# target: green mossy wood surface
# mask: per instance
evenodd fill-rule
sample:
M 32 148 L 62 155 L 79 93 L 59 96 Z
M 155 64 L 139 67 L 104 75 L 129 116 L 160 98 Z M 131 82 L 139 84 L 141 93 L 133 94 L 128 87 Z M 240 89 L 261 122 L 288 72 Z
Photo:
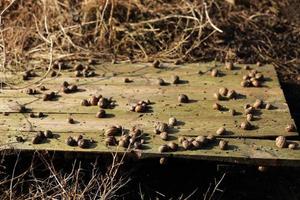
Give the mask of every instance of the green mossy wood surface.
M 229 141 L 229 149 L 225 151 L 219 150 L 217 143 L 200 150 L 180 150 L 175 152 L 164 153 L 163 156 L 170 156 L 244 163 L 272 165 L 300 165 L 300 150 L 278 149 L 275 145 L 274 138 L 280 135 L 289 136 L 298 136 L 297 132 L 285 132 L 285 126 L 295 123 L 291 116 L 273 66 L 267 65 L 260 67 L 250 65 L 252 69 L 256 69 L 263 74 L 266 79 L 262 87 L 256 88 L 252 87 L 246 88 L 241 87 L 242 76 L 250 72 L 238 64 L 235 70 L 227 71 L 222 64 L 216 63 L 178 65 L 165 64 L 159 69 L 154 68 L 149 64 L 113 64 L 104 63 L 91 67 L 95 69 L 96 77 L 82 78 L 75 77 L 73 69 L 61 70 L 58 76 L 53 78 L 49 76 L 37 84 L 33 84 L 43 76 L 44 72 L 37 70 L 38 76 L 27 81 L 23 81 L 20 74 L 5 74 L 6 82 L 13 83 L 15 88 L 22 88 L 27 85 L 37 89 L 42 85 L 49 89 L 33 96 L 26 94 L 25 89 L 11 89 L 4 87 L 0 94 L 0 112 L 7 112 L 8 116 L 0 115 L 0 133 L 0 149 L 41 150 L 66 151 L 103 152 L 126 151 L 126 149 L 105 146 L 104 139 L 104 130 L 111 125 L 121 125 L 128 130 L 135 125 L 143 130 L 147 143 L 142 151 L 135 151 L 141 158 L 161 156 L 158 150 L 159 145 L 166 143 L 153 133 L 154 122 L 167 122 L 170 117 L 175 116 L 179 122 L 170 132 L 170 141 L 177 141 L 178 136 L 187 136 L 194 137 L 201 135 L 215 134 L 217 129 L 224 126 L 228 132 L 222 137 Z M 100 107 L 96 106 L 80 106 L 81 99 L 88 99 L 93 95 L 100 95 L 116 99 L 117 106 L 112 109 L 105 109 L 109 117 L 100 119 L 95 116 Z M 252 123 L 254 128 L 250 130 L 242 130 L 239 126 L 246 118 L 244 112 L 244 105 L 253 103 L 258 98 L 273 105 L 271 110 L 261 109 L 257 110 Z M 81 134 L 96 141 L 89 149 L 67 146 L 64 141 L 69 136 L 77 135 Z M 55 139 L 48 140 L 42 144 L 31 145 L 31 138 L 38 130 L 53 130 L 56 135 Z M 235 100 L 216 101 L 212 95 L 217 92 L 220 87 L 226 87 L 230 90 L 234 90 L 239 94 L 239 98 Z M 146 113 L 137 113 L 129 111 L 130 105 L 147 98 L 152 102 L 150 111 Z M 79 91 L 74 93 L 67 94 L 61 93 L 61 86 L 63 81 L 78 85 Z M 43 93 L 57 91 L 58 97 L 52 101 L 42 101 Z M 186 94 L 190 99 L 190 103 L 179 103 L 177 99 L 179 94 Z M 43 112 L 46 117 L 38 118 L 29 118 L 30 112 Z M 178 75 L 183 82 L 175 85 L 170 82 L 172 75 Z M 211 77 L 210 72 L 214 67 L 222 72 L 221 77 Z M 226 108 L 222 111 L 213 110 L 212 105 L 217 102 Z M 23 143 L 16 142 L 15 137 L 20 134 L 27 140 Z M 164 86 L 160 86 L 156 83 L 158 78 L 162 78 L 168 83 Z M 25 105 L 27 110 L 24 114 L 18 112 L 20 105 Z M 226 109 L 235 109 L 239 114 L 233 117 Z M 66 121 L 70 115 L 74 118 L 76 124 L 70 124 Z M 126 77 L 132 80 L 131 84 L 123 82 Z M 4 78 L 4 74 L 0 75 Z

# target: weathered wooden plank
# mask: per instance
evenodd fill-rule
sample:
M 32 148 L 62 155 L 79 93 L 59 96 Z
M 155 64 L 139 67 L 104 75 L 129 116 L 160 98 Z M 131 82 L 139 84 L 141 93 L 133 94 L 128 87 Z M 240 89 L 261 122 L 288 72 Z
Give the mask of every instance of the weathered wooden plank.
M 83 136 L 88 139 L 92 139 L 96 141 L 90 148 L 84 149 L 77 147 L 66 146 L 65 141 L 67 137 L 75 133 L 61 133 L 53 139 L 50 139 L 43 143 L 35 145 L 31 144 L 30 140 L 34 133 L 8 133 L 8 132 L 0 134 L 0 142 L 1 140 L 0 149 L 3 150 L 7 149 L 24 150 L 46 150 L 53 151 L 74 152 L 107 153 L 116 152 L 120 153 L 125 152 L 133 154 L 142 159 L 150 157 L 171 157 L 195 159 L 200 159 L 218 161 L 250 164 L 272 166 L 300 166 L 300 152 L 299 148 L 294 150 L 286 149 L 288 148 L 281 149 L 275 146 L 275 142 L 272 140 L 244 139 L 235 139 L 227 138 L 228 143 L 229 145 L 227 150 L 220 150 L 218 146 L 218 141 L 209 145 L 207 145 L 198 150 L 184 150 L 181 146 L 177 152 L 173 152 L 159 153 L 158 146 L 167 143 L 156 137 L 148 137 L 148 139 L 142 150 L 128 151 L 127 149 L 120 147 L 113 147 L 111 146 L 107 147 L 104 143 L 104 138 L 95 133 Z M 15 135 L 22 135 L 28 139 L 23 143 L 19 143 L 15 142 Z M 300 141 L 288 141 L 299 144 L 300 146 Z

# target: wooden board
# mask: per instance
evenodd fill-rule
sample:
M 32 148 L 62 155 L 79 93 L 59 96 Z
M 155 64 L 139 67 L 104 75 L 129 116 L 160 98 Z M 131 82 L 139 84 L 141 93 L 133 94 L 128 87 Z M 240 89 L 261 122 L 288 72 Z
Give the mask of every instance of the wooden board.
M 244 160 L 250 163 L 263 160 L 279 160 L 284 163 L 292 160 L 299 164 L 299 150 L 268 150 L 272 156 L 253 152 L 251 144 L 253 143 L 271 148 L 275 146 L 273 141 L 266 140 L 263 138 L 274 138 L 280 135 L 289 136 L 298 136 L 297 132 L 286 132 L 285 127 L 289 124 L 294 124 L 273 66 L 268 65 L 260 67 L 251 66 L 252 69 L 256 69 L 264 75 L 266 80 L 261 88 L 244 88 L 239 85 L 243 76 L 249 72 L 238 65 L 233 71 L 225 70 L 222 64 L 216 63 L 195 64 L 181 65 L 177 66 L 166 64 L 160 69 L 153 68 L 148 64 L 121 64 L 113 65 L 105 63 L 100 65 L 94 66 L 97 76 L 88 78 L 76 78 L 72 69 L 60 71 L 59 76 L 54 78 L 50 77 L 43 79 L 41 84 L 45 86 L 48 90 L 35 95 L 29 95 L 22 89 L 12 89 L 4 88 L 0 93 L 0 111 L 10 114 L 0 116 L 1 145 L 6 148 L 10 147 L 25 150 L 43 149 L 59 151 L 81 151 L 82 149 L 70 148 L 64 144 L 63 140 L 54 140 L 42 145 L 29 145 L 30 142 L 16 143 L 11 141 L 16 134 L 22 134 L 28 139 L 37 131 L 49 129 L 63 138 L 69 134 L 84 133 L 87 137 L 91 137 L 97 142 L 95 147 L 82 151 L 103 152 L 115 151 L 105 146 L 103 140 L 103 132 L 107 127 L 117 124 L 129 129 L 134 126 L 141 128 L 151 139 L 147 145 L 148 149 L 142 151 L 143 157 L 158 155 L 157 146 L 163 142 L 152 132 L 155 122 L 167 122 L 169 117 L 174 116 L 181 122 L 170 131 L 174 140 L 181 136 L 189 136 L 194 137 L 201 135 L 215 134 L 217 129 L 224 126 L 228 132 L 223 136 L 238 148 L 225 151 L 211 149 L 192 151 L 179 151 L 171 155 L 182 157 L 191 157 L 201 159 L 236 161 Z M 95 117 L 98 107 L 94 106 L 85 107 L 80 105 L 81 100 L 100 94 L 107 97 L 112 97 L 118 103 L 114 109 L 106 109 L 109 117 L 100 119 Z M 258 98 L 273 105 L 274 109 L 269 110 L 263 109 L 258 110 L 252 122 L 254 128 L 250 130 L 242 130 L 239 125 L 246 120 L 244 112 L 244 105 L 253 103 Z M 7 82 L 14 83 L 14 87 L 24 88 L 27 84 L 32 88 L 38 88 L 37 84 L 32 84 L 43 76 L 44 71 L 38 71 L 38 76 L 28 81 L 21 81 L 21 74 L 0 74 Z M 213 94 L 221 87 L 235 90 L 240 94 L 238 99 L 234 100 L 218 101 L 214 99 Z M 130 105 L 140 100 L 149 99 L 152 103 L 150 112 L 144 113 L 137 113 L 129 111 Z M 61 93 L 61 85 L 63 81 L 78 85 L 79 92 L 68 94 Z M 213 111 L 212 106 L 216 101 L 228 109 L 236 109 L 239 114 L 232 117 L 228 111 Z M 42 95 L 51 91 L 56 91 L 59 96 L 55 101 L 42 101 Z M 179 104 L 177 98 L 179 94 L 187 94 L 192 101 L 186 104 Z M 170 84 L 171 75 L 178 75 L 183 80 L 181 84 Z M 46 117 L 38 118 L 29 118 L 29 112 L 43 112 Z M 222 73 L 222 77 L 211 77 L 210 70 L 214 68 L 219 69 Z M 158 78 L 162 78 L 169 83 L 165 86 L 160 86 L 156 83 Z M 26 105 L 27 113 L 19 113 L 17 108 L 21 105 Z M 76 124 L 69 124 L 66 119 L 71 115 L 75 120 Z M 132 83 L 124 83 L 125 76 L 132 79 Z M 245 138 L 240 140 L 234 138 Z

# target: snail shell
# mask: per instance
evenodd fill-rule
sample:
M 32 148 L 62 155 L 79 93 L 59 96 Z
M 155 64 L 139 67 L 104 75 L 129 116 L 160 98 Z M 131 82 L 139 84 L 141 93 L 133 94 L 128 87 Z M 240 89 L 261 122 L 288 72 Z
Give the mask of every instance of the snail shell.
M 220 140 L 219 144 L 219 148 L 222 150 L 226 150 L 228 146 L 228 141 L 222 140 Z
M 75 122 L 73 118 L 72 117 L 68 117 L 67 122 L 71 124 L 74 124 Z
M 78 77 L 82 76 L 82 72 L 80 71 L 75 71 L 75 73 L 74 71 L 75 77 Z
M 253 114 L 254 110 L 254 107 L 251 106 L 249 107 L 246 109 L 245 108 L 245 112 L 246 116 L 248 114 Z
M 109 104 L 110 106 L 110 101 L 106 98 L 105 97 L 101 97 L 98 102 L 99 103 L 97 103 L 100 108 L 108 108 Z
M 103 118 L 107 115 L 106 114 L 105 110 L 101 109 L 96 113 L 96 117 L 99 118 Z
M 71 92 L 76 92 L 78 89 L 77 85 L 71 85 L 69 88 Z
M 134 109 L 134 111 L 140 113 L 145 111 L 145 107 L 141 105 L 136 105 Z
M 248 80 L 244 80 L 239 84 L 243 87 L 249 87 L 250 86 L 250 82 Z
M 30 113 L 29 116 L 30 118 L 34 118 L 35 116 L 35 114 L 34 113 Z
M 70 84 L 66 81 L 65 80 L 62 84 L 63 87 L 68 87 L 69 85 Z
M 173 126 L 176 125 L 177 121 L 178 120 L 174 117 L 171 117 L 171 119 L 170 117 L 168 121 L 170 122 L 168 122 L 169 126 Z
M 43 112 L 39 112 L 38 115 L 39 118 L 44 117 L 44 113 Z
M 178 141 L 181 145 L 183 141 L 187 139 L 186 138 L 182 136 L 181 135 L 178 139 Z
M 220 127 L 216 132 L 217 135 L 224 135 L 226 133 L 226 129 L 224 127 Z
M 118 145 L 118 146 L 122 147 L 127 148 L 129 144 L 129 141 L 125 140 L 119 140 Z
M 232 116 L 235 116 L 237 113 L 235 109 L 230 109 L 229 111 Z
M 179 84 L 180 82 L 180 80 L 179 76 L 175 75 L 174 74 L 171 78 L 172 81 L 170 81 L 174 84 Z
M 189 100 L 188 96 L 184 94 L 180 94 L 178 97 L 178 101 L 181 103 L 188 103 L 189 101 Z
M 69 146 L 76 146 L 77 144 L 77 143 L 70 135 L 66 140 L 66 144 Z
M 228 90 L 227 97 L 227 98 L 231 99 L 235 99 L 237 96 L 237 94 L 235 90 L 230 90 L 229 92 Z
M 216 110 L 221 110 L 222 108 L 222 106 L 220 104 L 216 103 L 213 104 L 213 109 Z
M 280 148 L 285 148 L 287 146 L 287 142 L 285 137 L 283 136 L 278 136 L 275 141 L 276 146 Z
M 248 65 L 246 65 L 242 68 L 244 68 L 244 70 L 250 70 L 250 66 Z
M 155 125 L 155 129 L 156 129 L 158 133 L 165 132 L 167 132 L 168 129 L 168 125 L 165 123 L 161 122 L 157 122 Z
M 15 138 L 17 142 L 25 142 L 25 139 L 24 138 L 20 136 L 16 136 L 16 138 Z
M 90 100 L 90 104 L 94 106 L 96 106 L 97 105 L 99 100 L 98 97 L 97 97 L 93 95 Z
M 252 127 L 252 125 L 247 121 L 243 122 L 242 122 L 240 126 L 243 130 L 250 130 Z
M 234 67 L 233 62 L 229 61 L 225 63 L 225 69 L 229 70 L 233 70 Z
M 168 140 L 168 133 L 166 132 L 161 132 L 160 135 L 161 139 L 164 140 Z
M 138 137 L 142 134 L 142 130 L 135 127 L 133 127 L 129 134 L 131 137 Z
M 255 79 L 256 80 L 254 80 L 251 82 L 254 87 L 261 87 L 261 82 L 260 81 Z
M 247 122 L 248 121 L 252 121 L 253 119 L 253 115 L 249 113 L 249 114 L 246 115 Z
M 216 100 L 222 100 L 223 99 L 221 95 L 218 93 L 214 93 L 213 96 Z
M 115 137 L 114 136 L 110 136 L 106 138 L 105 139 L 105 144 L 108 146 L 115 146 L 117 142 L 116 141 Z
M 209 142 L 214 142 L 216 138 L 213 134 L 209 134 L 206 138 Z
M 272 105 L 270 103 L 266 103 L 265 108 L 267 110 L 268 110 L 272 109 Z
M 178 148 L 178 144 L 177 144 L 174 142 L 169 142 L 168 145 L 169 149 L 173 151 L 176 151 Z
M 80 141 L 79 139 L 77 143 L 80 148 L 88 148 L 89 146 L 90 145 L 88 140 L 84 139 L 80 139 Z
M 262 104 L 263 106 L 263 101 L 260 99 L 256 99 L 256 100 L 253 105 L 253 107 L 257 109 L 260 108 L 261 108 Z
M 106 128 L 105 135 L 106 136 L 113 136 L 119 132 L 118 128 L 116 126 L 113 126 L 109 127 L 107 130 Z
M 188 140 L 184 140 L 182 143 L 183 148 L 186 150 L 190 149 L 191 145 L 191 144 Z
M 251 78 L 247 75 L 244 75 L 242 79 L 245 81 Z
M 81 105 L 84 106 L 89 106 L 90 104 L 88 100 L 87 99 L 83 99 L 81 102 Z
M 130 83 L 132 81 L 128 78 L 124 78 L 124 83 Z
M 262 172 L 266 172 L 268 169 L 268 167 L 264 166 L 258 166 L 258 171 Z
M 257 73 L 256 75 L 255 73 L 255 78 L 260 81 L 263 81 L 264 79 L 264 78 L 263 74 L 259 73 Z
M 197 136 L 195 140 L 198 142 L 203 144 L 207 143 L 207 140 L 205 136 L 199 135 L 201 136 Z
M 37 144 L 41 143 L 42 139 L 39 135 L 35 135 L 32 139 L 32 144 Z
M 293 150 L 297 148 L 298 144 L 296 143 L 290 143 L 288 146 L 288 148 Z
M 217 69 L 213 69 L 211 72 L 211 76 L 213 77 L 217 77 L 219 75 L 219 71 Z
M 74 66 L 74 70 L 79 71 L 83 70 L 84 68 L 82 64 L 80 63 L 79 63 Z
M 79 140 L 84 138 L 83 137 L 82 135 L 76 135 L 78 136 L 74 136 L 73 139 L 78 143 Z
M 52 131 L 48 130 L 44 131 L 44 136 L 47 138 L 53 138 L 53 134 Z
M 165 85 L 166 84 L 164 80 L 162 78 L 158 78 L 157 80 L 157 84 L 161 86 Z
M 219 94 L 223 96 L 226 96 L 228 92 L 228 89 L 225 87 L 221 87 L 219 90 Z
M 285 129 L 286 129 L 287 132 L 295 132 L 296 130 L 296 128 L 294 124 L 290 124 L 288 125 L 287 125 Z
M 195 140 L 194 139 L 191 143 L 193 147 L 193 149 L 200 149 L 202 145 L 203 144 Z
M 161 153 L 166 152 L 170 149 L 169 148 L 166 144 L 162 145 L 158 148 L 158 151 Z
M 159 161 L 160 165 L 166 165 L 167 163 L 167 158 L 163 157 L 161 157 Z
M 153 67 L 156 68 L 160 68 L 161 64 L 162 63 L 158 60 L 155 60 L 152 64 Z

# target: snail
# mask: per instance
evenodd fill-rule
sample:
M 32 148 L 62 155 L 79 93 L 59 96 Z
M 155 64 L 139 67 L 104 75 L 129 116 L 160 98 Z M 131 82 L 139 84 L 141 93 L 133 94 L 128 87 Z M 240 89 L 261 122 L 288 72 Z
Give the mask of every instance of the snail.
M 155 60 L 152 64 L 153 67 L 156 68 L 160 68 L 161 64 L 162 63 L 158 60 Z
M 140 105 L 136 105 L 134 109 L 134 111 L 140 113 L 145 112 L 145 106 Z
M 209 134 L 206 138 L 208 142 L 214 142 L 216 138 L 215 137 L 213 134 Z
M 177 122 L 177 119 L 175 117 L 171 117 L 170 119 L 169 117 L 168 124 L 170 126 L 175 126 Z
M 104 97 L 101 97 L 98 102 L 97 104 L 100 108 L 104 108 L 104 109 L 109 107 L 111 101 L 108 99 Z
M 164 140 L 168 140 L 168 133 L 166 132 L 161 132 L 160 135 L 161 139 Z
M 213 69 L 211 72 L 211 76 L 213 77 L 217 77 L 219 75 L 219 71 L 217 69 Z
M 35 114 L 34 113 L 30 113 L 29 116 L 31 118 L 35 118 Z
M 158 151 L 161 153 L 169 151 L 169 147 L 165 144 L 160 146 L 159 145 Z
M 229 113 L 233 116 L 235 116 L 237 113 L 235 109 L 229 109 Z
M 266 172 L 268 169 L 268 167 L 264 166 L 258 166 L 258 171 L 262 172 Z
M 186 150 L 190 149 L 191 145 L 191 144 L 188 140 L 184 140 L 182 143 L 183 148 Z
M 231 90 L 227 92 L 227 98 L 230 99 L 236 99 L 237 95 L 236 91 L 235 90 Z
M 218 93 L 214 93 L 213 96 L 216 100 L 222 100 L 223 99 L 221 95 Z
M 91 105 L 96 106 L 97 105 L 99 100 L 98 97 L 97 98 L 94 94 L 90 99 L 90 101 L 89 101 Z
M 254 101 L 253 107 L 257 109 L 262 107 L 263 103 L 264 102 L 260 99 L 256 99 L 255 103 Z
M 254 107 L 251 106 L 249 107 L 246 109 L 245 108 L 245 112 L 246 116 L 248 114 L 253 114 L 255 110 Z
M 88 148 L 90 144 L 88 140 L 84 139 L 80 139 L 79 141 L 78 139 L 77 145 L 81 148 Z
M 264 78 L 263 74 L 259 73 L 255 74 L 255 79 L 257 79 L 259 81 L 263 81 L 264 79 Z
M 40 90 L 43 91 L 47 90 L 45 86 L 43 84 L 41 87 L 40 85 Z
M 65 80 L 62 84 L 63 87 L 68 87 L 69 85 L 70 84 L 66 81 Z
M 69 90 L 72 92 L 76 92 L 78 90 L 78 86 L 74 84 L 70 86 L 69 85 Z
M 125 148 L 127 148 L 129 144 L 129 141 L 125 140 L 119 140 L 118 145 L 119 146 Z
M 25 139 L 24 138 L 20 136 L 16 136 L 16 138 L 15 138 L 17 142 L 25 142 Z
M 96 117 L 99 118 L 103 118 L 107 115 L 106 114 L 105 110 L 101 109 L 96 113 Z
M 76 122 L 74 120 L 70 115 L 67 120 L 68 123 L 70 124 L 74 124 Z
M 216 103 L 213 104 L 213 109 L 216 110 L 222 110 L 222 106 L 220 104 Z
M 41 136 L 37 134 L 37 135 L 34 136 L 31 141 L 32 141 L 32 144 L 38 144 L 42 142 L 42 140 Z
M 247 75 L 245 75 L 241 78 L 245 81 L 246 81 L 250 79 L 251 78 Z
M 106 138 L 105 139 L 105 144 L 108 146 L 112 146 L 116 145 L 117 142 L 114 136 L 110 136 Z
M 205 136 L 199 135 L 201 136 L 197 136 L 195 140 L 200 143 L 203 144 L 207 143 L 207 138 Z
M 93 65 L 95 65 L 97 63 L 96 60 L 90 58 L 89 60 L 88 58 L 88 64 Z
M 127 78 L 124 78 L 124 83 L 128 83 L 132 82 L 129 78 L 125 77 Z
M 74 73 L 75 77 L 81 77 L 83 75 L 81 71 L 75 71 Z
M 166 84 L 166 83 L 162 78 L 158 78 L 157 80 L 157 84 L 161 86 L 167 85 Z
M 109 127 L 107 130 L 106 128 L 105 135 L 106 136 L 113 136 L 121 132 L 121 131 L 118 127 L 114 126 Z
M 174 142 L 170 142 L 167 144 L 170 150 L 175 151 L 178 149 L 178 144 L 177 144 Z
M 252 128 L 252 124 L 251 126 L 250 122 L 246 121 L 244 122 L 242 122 L 240 126 L 243 130 L 250 130 Z
M 180 79 L 179 76 L 175 75 L 174 74 L 171 78 L 171 82 L 174 84 L 179 84 L 180 83 Z
M 285 137 L 283 136 L 278 136 L 275 141 L 276 146 L 280 148 L 285 148 L 287 146 L 287 142 Z
M 224 127 L 220 127 L 216 132 L 217 135 L 224 135 L 226 133 L 226 129 Z
M 229 70 L 233 70 L 234 67 L 233 62 L 229 61 L 225 63 L 225 69 Z
M 256 65 L 259 67 L 262 66 L 262 63 L 258 61 L 257 61 Z
M 188 103 L 189 101 L 189 100 L 188 96 L 184 94 L 180 94 L 178 97 L 178 101 L 181 103 Z
M 50 75 L 52 77 L 53 77 L 57 76 L 57 72 L 56 71 L 52 71 Z
M 82 64 L 80 63 L 79 63 L 74 66 L 74 70 L 79 71 L 83 70 L 84 68 Z
M 293 150 L 297 148 L 298 144 L 296 143 L 290 143 L 288 146 L 289 149 Z
M 244 70 L 250 70 L 250 66 L 248 65 L 246 65 L 242 68 L 244 68 Z
M 266 103 L 265 106 L 266 111 L 267 110 L 271 110 L 273 107 L 270 103 Z
M 183 141 L 187 139 L 183 136 L 179 136 L 181 137 L 178 137 L 178 141 L 181 145 Z
M 31 88 L 27 88 L 29 89 L 26 89 L 26 94 L 31 95 L 35 94 L 36 92 L 36 90 Z
M 255 79 L 256 80 L 254 80 L 251 82 L 254 87 L 261 87 L 262 85 L 260 81 Z
M 223 96 L 226 96 L 228 92 L 228 89 L 225 87 L 221 87 L 219 90 L 219 94 Z
M 133 127 L 129 134 L 130 137 L 137 137 L 141 136 L 142 132 L 142 130 L 135 127 Z
M 38 117 L 40 118 L 44 117 L 44 113 L 42 112 L 38 112 Z
M 250 113 L 246 115 L 247 122 L 248 121 L 252 121 L 253 119 L 253 115 Z
M 81 105 L 84 106 L 89 106 L 90 104 L 88 100 L 87 99 L 83 99 L 81 102 Z
M 53 138 L 53 134 L 52 131 L 48 130 L 45 130 L 44 133 L 43 133 L 46 138 Z
M 294 124 L 290 124 L 286 126 L 285 130 L 288 132 L 295 132 L 296 130 L 296 128 Z
M 138 141 L 134 142 L 133 146 L 134 146 L 135 149 L 142 149 L 143 145 L 139 142 Z
M 155 126 L 155 130 L 158 134 L 162 132 L 167 132 L 168 128 L 168 125 L 166 123 L 160 122 L 156 122 L 154 128 Z
M 161 157 L 159 161 L 160 165 L 166 165 L 167 163 L 167 161 L 168 159 L 164 157 Z
M 196 150 L 201 148 L 202 145 L 203 144 L 195 140 L 194 140 L 191 142 L 192 148 Z
M 77 142 L 72 138 L 74 137 L 69 136 L 66 140 L 66 144 L 69 146 L 76 146 L 77 144 Z
M 228 141 L 222 140 L 220 140 L 219 143 L 219 148 L 222 150 L 226 150 L 228 147 Z
M 248 80 L 244 80 L 239 84 L 243 87 L 249 87 L 250 86 L 250 82 Z
M 82 135 L 78 135 L 76 136 L 71 137 L 74 139 L 75 142 L 76 140 L 77 144 L 79 140 L 84 138 L 83 137 Z

